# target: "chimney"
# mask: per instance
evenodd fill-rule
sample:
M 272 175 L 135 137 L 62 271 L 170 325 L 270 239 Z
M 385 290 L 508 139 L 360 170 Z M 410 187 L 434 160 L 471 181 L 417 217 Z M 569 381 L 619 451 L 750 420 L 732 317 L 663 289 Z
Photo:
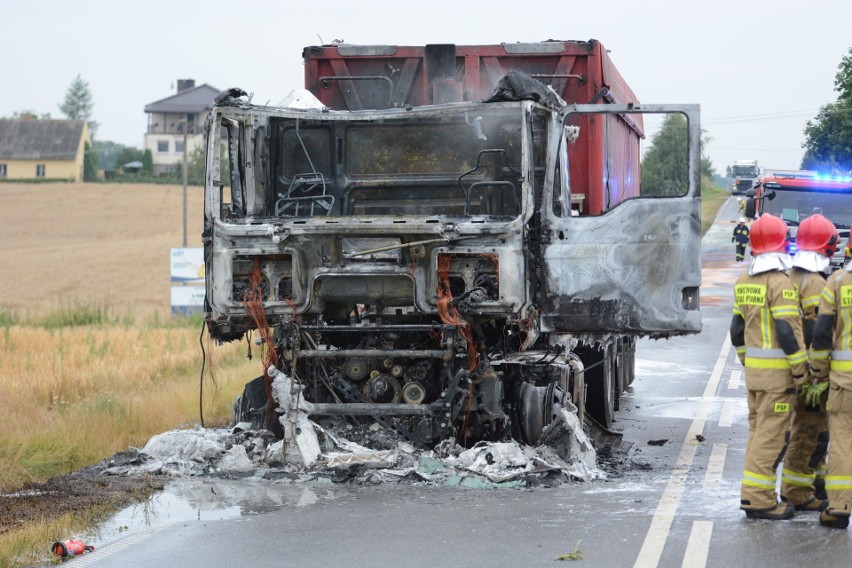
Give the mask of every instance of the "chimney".
M 179 93 L 185 90 L 195 87 L 195 79 L 177 79 L 177 92 Z

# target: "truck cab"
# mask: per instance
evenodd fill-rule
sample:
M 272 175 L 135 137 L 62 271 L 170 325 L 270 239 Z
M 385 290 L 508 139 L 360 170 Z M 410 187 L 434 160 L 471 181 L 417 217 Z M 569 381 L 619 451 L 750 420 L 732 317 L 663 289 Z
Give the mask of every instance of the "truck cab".
M 743 195 L 753 188 L 761 175 L 761 171 L 756 160 L 738 160 L 730 167 L 730 174 L 733 179 L 731 188 L 734 195 Z

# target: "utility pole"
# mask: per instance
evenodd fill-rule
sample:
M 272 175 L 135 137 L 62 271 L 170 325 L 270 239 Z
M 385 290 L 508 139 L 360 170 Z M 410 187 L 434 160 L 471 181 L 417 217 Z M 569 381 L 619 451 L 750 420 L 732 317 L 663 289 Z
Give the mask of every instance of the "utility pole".
M 187 234 L 187 195 L 188 173 L 188 154 L 187 150 L 188 132 L 187 134 L 188 125 L 185 120 L 182 127 L 183 135 L 182 178 L 183 215 L 183 246 L 185 249 L 188 245 Z

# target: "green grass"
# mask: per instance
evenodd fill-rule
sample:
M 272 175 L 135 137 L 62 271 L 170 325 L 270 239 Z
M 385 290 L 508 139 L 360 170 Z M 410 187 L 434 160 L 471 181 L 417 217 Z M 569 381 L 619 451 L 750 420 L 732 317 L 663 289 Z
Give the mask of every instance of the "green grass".
M 28 327 L 34 327 L 52 330 L 86 326 L 119 325 L 126 327 L 133 327 L 136 322 L 132 315 L 115 313 L 108 303 L 88 303 L 80 301 L 69 303 L 61 303 L 53 307 L 46 312 L 38 315 L 26 315 L 22 316 L 17 312 L 6 309 L 0 308 L 0 329 L 7 328 L 17 325 Z M 199 329 L 205 319 L 202 313 L 185 316 L 163 317 L 159 312 L 155 312 L 143 322 L 141 327 L 146 330 L 163 329 L 175 329 L 192 328 Z
M 116 316 L 111 315 L 109 306 L 105 303 L 87 303 L 79 301 L 71 303 L 63 303 L 51 309 L 45 314 L 34 321 L 35 326 L 51 329 L 91 325 L 102 325 L 117 322 Z
M 713 184 L 708 178 L 702 178 L 701 197 L 702 236 L 706 233 L 715 220 L 718 213 L 721 208 L 730 196 L 730 192 Z

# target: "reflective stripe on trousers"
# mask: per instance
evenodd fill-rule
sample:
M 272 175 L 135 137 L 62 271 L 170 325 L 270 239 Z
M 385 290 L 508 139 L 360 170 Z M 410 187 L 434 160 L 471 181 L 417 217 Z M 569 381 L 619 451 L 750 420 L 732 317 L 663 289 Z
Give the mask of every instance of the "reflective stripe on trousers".
M 742 483 L 741 484 L 771 490 L 775 490 L 777 476 L 765 476 L 744 469 Z
M 787 484 L 803 487 L 811 487 L 816 477 L 816 474 L 809 475 L 805 473 L 792 471 L 787 469 L 782 469 L 782 482 L 789 483 Z

